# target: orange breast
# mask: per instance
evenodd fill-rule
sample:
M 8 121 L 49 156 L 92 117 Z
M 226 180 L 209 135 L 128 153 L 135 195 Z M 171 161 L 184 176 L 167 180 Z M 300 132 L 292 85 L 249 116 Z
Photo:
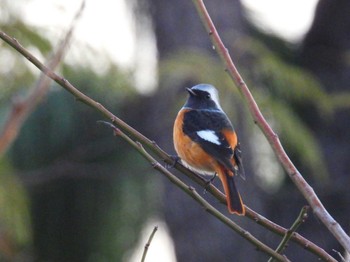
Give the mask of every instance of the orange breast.
M 175 122 L 173 132 L 173 137 L 175 149 L 179 157 L 184 161 L 191 167 L 197 170 L 204 172 L 209 172 L 211 173 L 216 171 L 218 166 L 218 162 L 205 152 L 200 146 L 200 145 L 194 142 L 184 133 L 182 127 L 184 114 L 189 110 L 183 109 L 179 112 Z

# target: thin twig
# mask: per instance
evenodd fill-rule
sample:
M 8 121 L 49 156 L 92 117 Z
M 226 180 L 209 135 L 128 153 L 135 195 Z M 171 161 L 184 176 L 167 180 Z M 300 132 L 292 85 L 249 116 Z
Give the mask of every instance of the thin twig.
M 193 1 L 212 42 L 225 67 L 225 71 L 227 72 L 234 82 L 242 95 L 244 100 L 247 104 L 254 121 L 260 128 L 268 140 L 277 157 L 287 173 L 309 204 L 316 215 L 323 223 L 343 247 L 346 251 L 350 252 L 350 239 L 338 222 L 330 215 L 321 202 L 311 186 L 307 183 L 290 159 L 286 153 L 277 135 L 270 126 L 262 114 L 251 93 L 235 66 L 229 54 L 228 50 L 223 43 L 216 29 L 204 4 L 203 0 L 193 0 Z
M 301 211 L 297 218 L 293 224 L 288 231 L 287 231 L 282 240 L 275 251 L 278 253 L 282 253 L 282 252 L 286 247 L 291 237 L 296 231 L 301 224 L 302 223 L 306 220 L 307 216 L 307 211 L 309 210 L 309 206 L 304 206 Z M 268 261 L 268 262 L 272 262 L 276 260 L 275 259 L 271 257 Z
M 144 251 L 142 257 L 141 262 L 144 262 L 149 248 L 155 234 L 158 229 L 158 226 L 155 226 L 152 231 L 146 244 L 145 243 Z
M 22 46 L 19 43 L 16 39 L 14 39 L 3 32 L 0 32 L 0 38 L 2 39 L 26 58 L 40 70 L 74 96 L 78 100 L 98 111 L 105 117 L 109 119 L 121 129 L 136 140 L 140 141 L 156 154 L 160 158 L 164 160 L 168 164 L 174 164 L 174 159 L 171 157 L 154 142 L 150 140 L 142 134 L 137 131 L 109 111 L 101 104 L 92 99 L 81 92 L 65 79 L 46 67 L 34 56 Z M 220 190 L 218 190 L 213 184 L 208 185 L 206 180 L 191 171 L 178 162 L 176 162 L 174 166 L 175 168 L 203 187 L 222 203 L 226 203 L 225 197 Z M 246 216 L 271 231 L 279 235 L 283 235 L 288 230 L 274 223 L 246 206 Z M 299 245 L 320 257 L 325 261 L 329 261 L 336 262 L 336 260 L 321 248 L 298 234 L 294 234 L 291 239 L 299 244 Z
M 338 251 L 334 249 L 331 250 L 336 254 L 337 254 L 337 257 L 338 255 L 341 261 L 342 262 L 350 262 L 348 261 L 350 260 L 345 257 Z
M 9 147 L 16 138 L 24 121 L 42 100 L 46 95 L 49 89 L 50 83 L 53 81 L 43 73 L 40 76 L 40 77 L 35 86 L 24 99 L 18 99 L 14 100 L 14 102 L 0 135 L 0 155 L 6 152 Z M 57 51 L 53 52 L 53 53 L 47 63 L 47 67 L 51 70 L 54 70 L 59 64 L 62 60 L 68 45 L 72 37 L 75 26 L 78 20 L 81 16 L 85 5 L 85 1 L 83 1 L 73 20 L 69 29 L 62 40 L 58 46 Z
M 113 128 L 115 135 L 119 136 L 125 140 L 129 144 L 134 148 L 151 164 L 154 169 L 160 172 L 166 176 L 171 182 L 175 184 L 195 200 L 203 206 L 206 211 L 218 219 L 255 246 L 260 250 L 270 255 L 279 261 L 289 261 L 285 256 L 278 254 L 272 249 L 257 239 L 247 231 L 242 228 L 220 212 L 216 209 L 201 196 L 197 192 L 194 188 L 185 184 L 185 183 L 175 176 L 167 169 L 163 166 L 145 150 L 141 143 L 133 140 L 118 128 L 107 122 L 103 121 L 99 121 L 99 123 L 105 124 Z

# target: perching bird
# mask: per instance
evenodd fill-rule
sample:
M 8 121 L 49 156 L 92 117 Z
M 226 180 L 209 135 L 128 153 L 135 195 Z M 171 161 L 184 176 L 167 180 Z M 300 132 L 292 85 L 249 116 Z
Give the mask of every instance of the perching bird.
M 235 176 L 239 175 L 244 178 L 244 170 L 242 164 L 240 146 L 237 136 L 230 121 L 225 113 L 222 109 L 219 103 L 218 91 L 214 86 L 207 84 L 200 84 L 188 89 L 189 98 L 179 112 L 174 123 L 173 136 L 175 149 L 183 164 L 193 170 L 205 175 L 217 174 L 221 180 L 226 196 L 228 209 L 230 213 L 234 213 L 241 215 L 245 215 L 245 208 L 235 184 Z

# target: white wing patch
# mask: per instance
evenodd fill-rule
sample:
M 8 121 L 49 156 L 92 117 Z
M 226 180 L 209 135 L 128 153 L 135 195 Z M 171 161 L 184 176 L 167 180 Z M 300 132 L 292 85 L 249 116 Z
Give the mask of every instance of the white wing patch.
M 221 145 L 221 143 L 218 136 L 214 133 L 216 132 L 212 130 L 201 130 L 196 132 L 199 137 L 209 142 L 213 143 L 217 145 Z

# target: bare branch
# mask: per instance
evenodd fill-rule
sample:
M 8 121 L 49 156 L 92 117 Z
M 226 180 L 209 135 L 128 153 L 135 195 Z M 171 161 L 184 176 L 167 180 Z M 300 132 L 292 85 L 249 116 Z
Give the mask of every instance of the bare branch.
M 302 223 L 304 222 L 307 217 L 307 212 L 309 208 L 308 206 L 304 206 L 301 211 L 299 215 L 296 220 L 291 227 L 286 233 L 281 242 L 278 246 L 276 250 L 277 253 L 281 253 L 286 247 L 291 237 L 296 231 L 301 224 Z M 270 258 L 268 261 L 268 262 L 272 262 L 276 260 L 274 258 Z
M 150 245 L 157 230 L 158 230 L 158 226 L 155 226 L 152 231 L 152 233 L 151 233 L 147 242 L 145 245 L 144 250 L 142 257 L 141 262 L 144 262 L 148 251 Z
M 325 261 L 329 261 L 336 262 L 337 260 L 335 259 L 330 255 L 323 249 L 316 245 L 299 234 L 295 232 L 295 233 L 291 235 L 291 240 L 299 245 L 303 248 L 311 252 L 317 256 L 321 259 Z M 259 214 L 252 210 L 248 207 L 246 207 L 246 216 L 255 221 L 259 224 L 267 228 L 271 231 L 279 235 L 283 236 L 287 234 L 288 230 L 278 225 Z
M 289 158 L 284 149 L 277 135 L 270 126 L 262 114 L 251 93 L 235 66 L 229 54 L 228 50 L 223 43 L 216 29 L 204 4 L 203 0 L 193 0 L 193 1 L 212 42 L 225 67 L 225 70 L 233 80 L 240 92 L 249 109 L 254 121 L 260 128 L 266 137 L 277 157 L 287 173 L 309 204 L 316 215 L 344 248 L 348 252 L 350 252 L 350 239 L 338 222 L 329 214 L 315 193 L 312 187 L 307 183 L 298 170 Z
M 345 257 L 338 251 L 334 249 L 332 249 L 333 252 L 339 256 L 341 262 L 347 262 L 349 261 L 345 259 L 347 258 Z

